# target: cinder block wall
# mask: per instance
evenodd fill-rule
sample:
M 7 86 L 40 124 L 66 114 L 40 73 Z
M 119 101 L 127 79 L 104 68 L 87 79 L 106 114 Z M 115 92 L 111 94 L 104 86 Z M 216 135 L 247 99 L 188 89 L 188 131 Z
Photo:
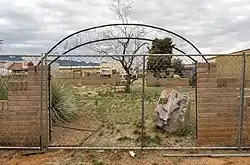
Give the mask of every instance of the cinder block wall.
M 242 56 L 220 56 L 216 58 L 217 68 L 217 73 L 219 77 L 235 77 L 239 79 L 241 78 L 242 66 Z M 250 87 L 250 56 L 246 56 L 246 76 L 245 74 L 246 80 L 246 86 L 249 87 Z M 241 52 L 240 55 L 242 54 Z
M 173 87 L 177 86 L 184 87 L 188 87 L 190 86 L 189 82 L 189 78 L 174 79 L 172 78 L 157 78 L 153 77 L 153 74 L 151 73 L 147 73 L 146 78 L 146 85 L 149 87 L 157 86 L 166 87 Z
M 112 78 L 106 78 L 99 75 L 92 75 L 90 76 L 77 78 L 77 77 L 70 77 L 64 76 L 66 77 L 60 76 L 58 78 L 66 81 L 76 86 L 93 85 L 101 85 L 103 84 L 116 85 L 116 83 L 122 81 L 120 80 L 120 76 L 119 74 L 117 75 L 112 76 Z
M 40 104 L 41 92 L 41 67 L 29 66 L 28 71 L 28 76 L 21 81 L 15 81 L 9 82 L 8 89 L 8 100 L 4 100 L 0 101 L 0 146 L 40 146 L 40 110 L 41 102 Z M 45 111 L 46 107 L 45 96 L 45 84 L 43 79 L 43 107 L 42 111 L 43 115 L 42 121 L 43 129 L 43 134 L 42 139 L 44 143 L 46 139 L 45 137 L 46 129 L 46 118 Z
M 238 117 L 239 111 L 239 100 L 240 92 L 239 90 L 240 86 L 238 78 L 234 77 L 217 77 L 217 69 L 216 64 L 210 64 L 210 69 L 208 68 L 208 64 L 200 63 L 197 70 L 197 78 L 198 104 L 197 102 L 198 110 L 198 126 L 197 131 L 198 139 L 198 144 L 204 146 L 236 146 L 237 144 L 238 131 L 239 121 Z M 244 113 L 245 113 L 244 124 L 244 137 L 243 141 L 246 145 L 249 141 L 248 138 L 248 134 L 250 129 L 246 129 L 248 124 L 247 119 L 249 118 L 249 114 L 247 112 L 247 102 L 245 102 Z

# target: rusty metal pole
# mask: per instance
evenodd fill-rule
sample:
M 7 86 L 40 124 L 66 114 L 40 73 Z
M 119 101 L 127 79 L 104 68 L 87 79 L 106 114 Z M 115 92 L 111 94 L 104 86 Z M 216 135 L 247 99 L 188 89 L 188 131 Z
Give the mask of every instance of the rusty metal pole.
M 239 151 L 243 150 L 242 149 L 243 134 L 243 130 L 244 114 L 244 100 L 245 100 L 244 96 L 245 90 L 244 92 L 245 88 L 245 81 L 246 65 L 246 58 L 245 53 L 243 53 L 242 58 L 242 62 L 241 79 L 240 93 L 240 97 L 239 114 L 239 121 L 238 138 L 238 143 Z
M 145 54 L 143 57 L 143 66 L 142 73 L 143 71 L 142 76 L 142 103 L 141 118 L 141 148 L 143 151 L 144 143 L 144 136 L 145 118 L 144 114 L 145 116 L 144 110 L 145 112 Z
M 43 69 L 44 65 L 43 67 L 44 61 L 44 55 L 42 52 L 41 57 L 41 65 L 40 74 L 41 72 L 40 76 L 41 80 L 40 81 L 40 133 L 39 137 L 40 143 L 40 150 L 43 150 L 43 71 L 44 67 Z

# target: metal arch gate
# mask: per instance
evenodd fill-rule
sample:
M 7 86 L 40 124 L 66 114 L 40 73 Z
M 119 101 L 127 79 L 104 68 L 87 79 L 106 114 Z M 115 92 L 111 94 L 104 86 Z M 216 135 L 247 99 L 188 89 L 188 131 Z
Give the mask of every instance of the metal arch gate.
M 142 142 L 140 147 L 119 147 L 115 146 L 111 147 L 100 147 L 96 146 L 92 147 L 82 146 L 48 146 L 47 149 L 50 150 L 66 149 L 71 150 L 115 150 L 113 149 L 122 150 L 240 150 L 245 150 L 250 148 L 242 146 L 242 138 L 239 138 L 239 146 L 231 147 L 145 147 L 143 143 L 144 142 Z M 242 85 L 241 92 L 241 97 L 245 98 L 244 97 L 244 79 L 245 72 L 244 72 L 246 65 L 245 67 L 246 61 L 245 56 L 243 56 L 243 60 L 242 71 L 242 76 L 241 87 Z M 145 85 L 143 83 L 142 88 L 142 107 L 141 116 L 142 116 L 141 121 L 142 125 L 144 122 L 144 93 L 145 95 L 144 89 Z M 219 154 L 213 156 L 249 156 L 249 154 Z M 181 154 L 180 156 L 211 156 L 211 154 L 194 154 L 196 155 L 188 154 Z M 241 114 L 241 119 L 239 124 L 241 125 L 239 131 L 240 136 L 244 136 L 242 134 L 242 125 L 243 127 L 242 119 L 243 115 Z M 143 57 L 143 69 L 145 72 L 145 59 L 146 55 L 139 55 Z M 244 103 L 242 99 L 240 105 L 241 108 L 242 108 Z M 142 127 L 142 133 L 144 133 L 144 127 Z M 243 110 L 243 109 L 239 109 L 242 114 Z M 143 82 L 145 82 L 144 79 L 144 74 L 142 83 Z M 175 155 L 175 153 L 173 156 L 178 156 L 178 155 L 179 154 Z M 171 156 L 171 155 L 172 154 L 168 155 Z M 131 55 L 126 55 L 129 56 Z
M 49 69 L 48 74 L 49 79 L 48 84 L 50 90 L 50 76 L 51 78 L 50 71 L 50 66 L 51 64 L 62 56 L 66 54 L 75 49 L 85 45 L 97 42 L 105 41 L 109 40 L 128 39 L 134 39 L 152 41 L 152 39 L 146 38 L 140 38 L 124 37 L 104 38 L 102 39 L 85 42 L 70 48 L 67 50 L 61 53 L 55 53 L 59 55 L 50 55 L 51 52 L 59 45 L 64 41 L 69 38 L 76 34 L 93 29 L 98 28 L 100 28 L 108 26 L 115 26 L 124 25 L 124 24 L 112 24 L 108 25 L 105 25 L 91 28 L 83 30 L 80 31 L 72 34 L 66 37 L 53 47 L 46 55 L 49 57 L 57 57 L 48 64 Z M 61 146 L 63 147 L 58 146 L 48 147 L 48 149 L 150 149 L 158 149 L 175 150 L 179 150 L 184 149 L 182 150 L 195 149 L 211 149 L 209 150 L 218 149 L 239 149 L 236 147 L 144 147 L 143 142 L 142 142 L 140 147 L 69 147 Z M 187 40 L 177 34 L 174 33 L 161 28 L 159 28 L 147 25 L 139 24 L 126 24 L 125 25 L 129 25 L 144 26 L 158 29 L 172 33 L 176 35 L 186 41 L 200 54 L 200 53 L 196 47 L 191 43 Z M 142 107 L 141 122 L 144 126 L 144 82 L 145 76 L 143 73 L 142 100 Z M 145 71 L 145 55 L 142 55 L 143 59 L 143 71 Z M 174 48 L 178 51 L 184 54 L 185 55 L 186 53 L 180 49 L 178 48 Z M 197 64 L 197 61 L 196 61 L 189 56 L 189 54 L 185 56 L 189 57 Z M 144 128 L 142 125 L 142 135 L 144 132 Z M 207 62 L 203 55 L 201 55 L 205 60 Z M 122 56 L 127 56 L 124 54 L 122 54 Z M 196 89 L 196 95 L 197 93 L 197 87 Z M 197 94 L 196 96 L 196 101 L 197 99 Z M 197 69 L 197 65 L 196 66 Z
M 74 35 L 95 29 L 98 29 L 108 27 L 114 27 L 122 25 L 123 26 L 138 26 L 147 27 L 163 31 L 174 35 L 178 37 L 182 40 L 183 40 L 189 44 L 190 44 L 193 49 L 200 54 L 200 51 L 189 41 L 183 37 L 175 33 L 165 29 L 149 25 L 141 24 L 107 24 L 109 25 L 104 25 L 81 30 L 66 37 L 57 43 L 54 47 L 49 50 L 46 54 L 47 57 L 55 57 L 48 65 L 48 87 L 49 91 L 48 94 L 49 106 L 51 103 L 50 104 L 51 97 L 50 90 L 51 82 L 50 84 L 51 78 L 51 73 L 50 75 L 51 68 L 51 64 L 57 60 L 64 55 L 82 46 L 98 42 L 113 40 L 126 39 L 130 39 L 146 41 L 152 41 L 154 40 L 149 38 L 133 37 L 112 37 L 100 39 L 95 39 L 91 41 L 86 42 L 77 44 L 72 47 L 67 48 L 67 50 L 65 50 L 57 55 L 50 55 L 53 51 L 57 49 L 61 44 L 74 36 Z M 142 91 L 143 89 L 142 96 L 142 113 L 141 122 L 143 126 L 142 127 L 142 136 L 144 132 L 144 96 L 145 70 L 145 56 L 143 56 L 143 80 Z M 174 47 L 174 49 L 183 54 L 187 54 L 184 51 L 177 47 Z M 197 63 L 197 61 L 190 56 L 186 55 L 188 57 L 194 62 Z M 49 128 L 49 133 L 50 139 L 51 141 L 51 128 Z M 143 142 L 141 142 L 141 149 L 144 147 Z M 207 60 L 202 56 L 205 61 Z M 50 115 L 47 117 L 50 119 Z M 58 54 L 58 52 L 55 53 Z M 48 125 L 51 126 L 51 124 Z M 50 120 L 49 121 L 50 124 Z

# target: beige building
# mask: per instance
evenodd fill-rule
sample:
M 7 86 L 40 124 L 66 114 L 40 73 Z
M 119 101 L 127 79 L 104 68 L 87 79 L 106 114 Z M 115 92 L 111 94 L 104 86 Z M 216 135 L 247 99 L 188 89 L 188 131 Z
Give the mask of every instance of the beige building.
M 59 66 L 59 70 L 56 74 L 57 76 L 66 77 L 72 77 L 79 78 L 89 76 L 94 74 L 98 74 L 100 71 L 100 66 Z
M 106 77 L 113 77 L 111 76 L 119 74 L 121 76 L 119 77 L 123 79 L 125 78 L 127 74 L 123 67 L 119 61 L 111 60 L 107 61 L 105 61 L 101 62 L 100 67 L 100 75 Z
M 213 57 L 207 58 L 207 61 L 210 63 L 215 63 L 217 56 Z
M 246 79 L 247 81 L 250 80 L 250 49 L 244 49 L 246 50 L 242 50 L 235 52 L 229 53 L 231 54 L 235 54 L 240 56 L 218 56 L 210 58 L 207 60 L 211 63 L 216 63 L 217 65 L 217 73 L 219 77 L 236 77 L 239 81 L 241 77 L 242 67 L 242 61 L 243 59 L 241 55 L 244 53 L 249 53 L 246 58 Z

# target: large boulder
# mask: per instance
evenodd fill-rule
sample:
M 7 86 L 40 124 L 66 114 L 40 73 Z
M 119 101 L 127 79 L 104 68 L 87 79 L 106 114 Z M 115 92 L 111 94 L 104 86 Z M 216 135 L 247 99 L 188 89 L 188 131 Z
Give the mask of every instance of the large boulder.
M 155 110 L 157 115 L 157 124 L 156 122 L 157 127 L 162 129 L 170 133 L 172 133 L 180 130 L 184 130 L 189 126 L 190 118 L 190 102 L 189 97 L 175 90 L 169 90 L 165 89 L 167 90 L 163 90 L 159 99 L 158 104 Z

